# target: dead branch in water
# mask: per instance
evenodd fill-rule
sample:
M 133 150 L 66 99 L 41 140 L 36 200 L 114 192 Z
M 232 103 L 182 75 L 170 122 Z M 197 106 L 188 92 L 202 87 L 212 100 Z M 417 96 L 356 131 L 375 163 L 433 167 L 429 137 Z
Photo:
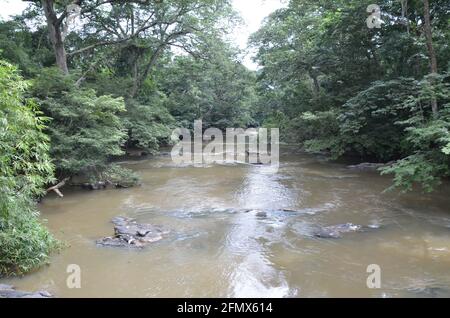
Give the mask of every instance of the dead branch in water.
M 54 191 L 59 197 L 63 198 L 64 196 L 59 189 L 65 185 L 66 183 L 66 182 L 71 178 L 67 177 L 57 184 L 47 189 L 46 192 L 48 193 L 52 191 Z

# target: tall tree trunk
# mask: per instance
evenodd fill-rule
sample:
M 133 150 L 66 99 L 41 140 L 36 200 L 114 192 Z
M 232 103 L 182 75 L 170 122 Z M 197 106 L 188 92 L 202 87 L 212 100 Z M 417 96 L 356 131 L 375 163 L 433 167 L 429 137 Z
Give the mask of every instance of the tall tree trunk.
M 135 98 L 139 90 L 139 74 L 138 57 L 136 53 L 135 61 L 133 63 L 133 84 L 130 95 L 131 98 Z
M 311 69 L 308 72 L 310 77 L 312 80 L 312 88 L 314 99 L 318 99 L 320 91 L 320 85 L 319 83 L 317 74 Z
M 50 40 L 52 44 L 55 53 L 56 63 L 58 67 L 64 74 L 68 74 L 69 72 L 67 64 L 67 58 L 64 43 L 62 31 L 62 22 L 58 18 L 54 9 L 54 0 L 41 0 L 42 6 L 46 17 L 49 34 Z
M 135 98 L 139 92 L 143 84 L 147 78 L 151 70 L 158 60 L 158 59 L 165 47 L 165 45 L 160 45 L 156 50 L 151 57 L 149 62 L 144 69 L 144 71 L 142 74 L 138 74 L 138 72 L 133 75 L 133 85 L 131 90 L 130 95 L 131 98 Z M 138 70 L 137 68 L 136 71 Z
M 431 21 L 430 14 L 429 0 L 423 0 L 424 8 L 424 30 L 430 61 L 431 74 L 437 74 L 438 72 L 437 60 L 433 44 L 432 35 Z M 436 117 L 438 113 L 438 107 L 436 98 L 432 98 L 431 104 L 433 113 Z
M 402 18 L 405 22 L 406 27 L 408 35 L 410 32 L 410 24 L 408 16 L 408 0 L 401 0 L 402 12 Z

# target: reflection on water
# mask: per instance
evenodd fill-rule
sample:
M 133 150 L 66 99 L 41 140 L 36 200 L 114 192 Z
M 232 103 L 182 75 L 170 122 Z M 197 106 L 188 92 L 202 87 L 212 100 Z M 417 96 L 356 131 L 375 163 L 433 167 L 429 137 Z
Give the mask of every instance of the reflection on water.
M 143 177 L 143 185 L 137 188 L 94 192 L 66 191 L 64 200 L 50 195 L 39 206 L 50 229 L 70 246 L 53 257 L 50 265 L 23 278 L 2 280 L 24 290 L 46 289 L 58 296 L 67 297 L 348 297 L 435 297 L 450 296 L 450 199 L 448 185 L 433 195 L 382 193 L 390 184 L 390 179 L 370 172 L 355 172 L 341 165 L 300 154 L 294 155 L 284 151 L 276 175 L 262 166 L 240 165 L 212 165 L 202 168 L 174 165 L 168 156 L 139 161 L 124 163 Z M 142 251 L 102 248 L 95 246 L 95 239 L 113 234 L 110 220 L 118 214 L 133 217 L 139 221 L 163 226 L 172 230 L 169 237 Z M 313 234 L 317 228 L 346 223 L 360 224 L 372 230 L 348 234 L 339 239 L 316 238 Z M 382 289 L 374 290 L 366 288 L 368 264 L 380 264 L 382 271 Z M 82 289 L 68 289 L 66 285 L 68 264 L 79 264 L 82 271 Z
M 257 209 L 278 209 L 289 207 L 292 203 L 294 196 L 288 188 L 278 182 L 276 176 L 266 171 L 266 166 L 250 168 L 237 194 L 237 201 L 241 207 L 256 210 L 236 215 L 233 219 L 233 225 L 227 236 L 226 246 L 232 254 L 238 257 L 230 285 L 230 295 L 234 297 L 284 297 L 290 295 L 290 289 L 283 272 L 274 267 L 270 259 L 270 250 L 261 240 L 267 239 L 267 224 L 258 218 L 265 218 L 267 214 L 258 217 Z

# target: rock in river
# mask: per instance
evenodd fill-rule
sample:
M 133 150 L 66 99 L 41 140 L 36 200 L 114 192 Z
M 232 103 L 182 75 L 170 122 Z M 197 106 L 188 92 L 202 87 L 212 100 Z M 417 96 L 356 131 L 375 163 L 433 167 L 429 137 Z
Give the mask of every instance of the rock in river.
M 363 227 L 360 225 L 355 225 L 351 223 L 345 223 L 347 224 L 342 224 L 324 227 L 318 229 L 313 232 L 313 236 L 320 238 L 341 238 L 342 234 L 354 232 L 359 232 L 363 230 Z
M 98 245 L 110 247 L 123 247 L 142 248 L 152 243 L 162 240 L 169 232 L 169 231 L 153 225 L 137 223 L 134 219 L 120 216 L 114 218 L 112 221 L 114 225 L 115 235 L 111 237 L 106 237 L 96 241 Z
M 53 297 L 51 294 L 45 291 L 30 292 L 18 291 L 12 286 L 3 284 L 0 284 L 0 298 L 49 298 Z

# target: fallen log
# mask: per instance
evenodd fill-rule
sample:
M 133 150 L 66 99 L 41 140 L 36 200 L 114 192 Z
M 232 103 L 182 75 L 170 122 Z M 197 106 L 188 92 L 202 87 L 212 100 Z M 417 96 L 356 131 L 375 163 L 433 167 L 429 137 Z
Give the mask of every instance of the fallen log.
M 67 177 L 57 184 L 51 187 L 46 190 L 46 193 L 48 193 L 52 191 L 54 191 L 59 197 L 63 198 L 64 196 L 59 189 L 65 185 L 66 183 L 66 182 L 71 178 Z

